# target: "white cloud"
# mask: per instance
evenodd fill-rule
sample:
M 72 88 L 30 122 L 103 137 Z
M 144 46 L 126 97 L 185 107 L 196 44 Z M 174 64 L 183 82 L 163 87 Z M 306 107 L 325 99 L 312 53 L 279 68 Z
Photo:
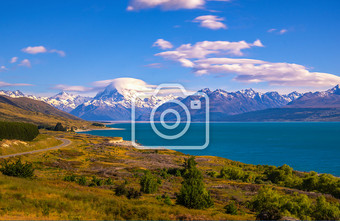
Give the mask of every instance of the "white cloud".
M 217 56 L 223 53 L 235 55 L 239 56 L 243 55 L 242 50 L 256 46 L 259 47 L 264 47 L 259 39 L 252 43 L 247 43 L 243 41 L 237 42 L 207 42 L 209 41 L 199 42 L 194 45 L 189 44 L 181 46 L 175 50 L 171 51 L 166 51 L 155 55 L 160 56 L 166 59 L 177 61 L 184 67 L 192 68 L 193 72 L 198 75 L 215 74 L 227 74 L 237 75 L 233 80 L 250 83 L 266 82 L 272 85 L 293 86 L 312 86 L 316 87 L 331 86 L 340 83 L 340 77 L 336 75 L 325 73 L 309 71 L 305 66 L 297 64 L 280 62 L 276 63 L 260 60 L 240 58 L 230 58 Z
M 92 84 L 98 89 L 98 88 L 101 89 L 106 87 L 110 85 L 115 88 L 120 92 L 124 89 L 130 89 L 138 91 L 148 91 L 152 90 L 155 86 L 147 84 L 145 81 L 139 79 L 133 78 L 115 78 L 117 79 L 112 79 L 100 81 L 93 82 Z
M 62 57 L 66 56 L 66 53 L 64 51 L 55 49 L 53 49 L 48 52 L 52 53 L 56 53 L 60 55 Z
M 250 83 L 267 82 L 272 85 L 293 86 L 333 86 L 336 82 L 340 84 L 340 77 L 332 74 L 316 72 L 311 72 L 305 67 L 301 65 L 290 63 L 273 63 L 260 60 L 246 59 L 220 58 L 211 59 L 197 60 L 193 69 L 196 74 L 200 75 L 217 73 L 220 74 L 236 74 L 235 80 Z
M 31 64 L 29 60 L 27 59 L 25 59 L 21 61 L 19 65 L 20 66 L 31 67 Z
M 227 29 L 227 27 L 224 23 L 220 22 L 225 20 L 224 18 L 212 15 L 204 15 L 206 16 L 201 16 L 197 17 L 192 21 L 200 23 L 200 26 L 203 27 L 214 30 L 223 29 Z
M 284 34 L 289 30 L 285 29 L 281 29 L 279 33 L 282 34 Z
M 162 49 L 169 49 L 173 48 L 173 46 L 170 42 L 163 39 L 158 39 L 155 43 L 154 41 L 153 47 L 158 47 Z
M 288 30 L 287 29 L 283 29 L 279 30 L 280 29 L 271 28 L 273 29 L 270 29 L 266 32 L 278 34 L 282 35 L 288 32 Z
M 43 46 L 29 46 L 27 47 L 22 49 L 23 52 L 31 54 L 46 53 L 47 51 L 47 49 Z
M 57 89 L 65 91 L 80 92 L 95 92 L 102 91 L 107 87 L 110 85 L 115 88 L 120 92 L 124 89 L 131 89 L 139 91 L 150 91 L 152 87 L 153 89 L 155 86 L 147 84 L 147 83 L 142 80 L 133 78 L 118 78 L 114 79 L 111 79 L 99 81 L 91 82 L 92 87 L 80 86 L 79 85 L 75 86 L 60 84 L 53 87 L 53 89 Z
M 34 86 L 32 84 L 18 83 L 9 83 L 0 81 L 0 87 L 4 87 L 15 86 Z
M 144 67 L 155 68 L 161 68 L 164 66 L 160 63 L 152 63 L 150 64 L 144 65 Z
M 153 8 L 159 7 L 164 10 L 168 10 L 189 9 L 194 9 L 201 8 L 205 5 L 205 0 L 130 0 L 129 6 L 127 8 L 128 11 L 132 11 L 144 9 Z
M 22 49 L 23 52 L 30 54 L 47 53 L 56 53 L 60 55 L 62 57 L 63 57 L 67 54 L 64 51 L 55 49 L 48 50 L 43 46 L 29 46 L 27 47 Z
M 18 57 L 12 57 L 10 61 L 10 63 L 16 63 L 18 59 Z
M 53 89 L 58 89 L 63 91 L 67 91 L 82 92 L 87 92 L 92 90 L 92 88 L 81 86 L 72 86 L 61 84 L 54 86 Z
M 165 58 L 171 60 L 179 61 L 184 64 L 189 64 L 188 59 L 200 58 L 204 58 L 209 55 L 218 54 L 222 54 L 220 53 L 227 54 L 237 56 L 242 56 L 243 54 L 242 50 L 251 48 L 252 47 L 263 47 L 263 46 L 260 40 L 257 40 L 253 43 L 248 43 L 244 41 L 235 42 L 223 41 L 207 41 L 199 42 L 193 45 L 189 44 L 184 44 L 176 49 L 171 51 L 167 51 L 156 54 L 156 56 L 160 56 Z
M 0 72 L 3 72 L 9 70 L 3 65 L 1 66 L 0 67 Z

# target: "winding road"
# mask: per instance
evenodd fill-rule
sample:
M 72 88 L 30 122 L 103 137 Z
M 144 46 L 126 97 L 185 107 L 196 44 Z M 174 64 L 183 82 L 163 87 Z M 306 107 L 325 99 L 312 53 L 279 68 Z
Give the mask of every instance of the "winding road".
M 63 142 L 63 143 L 57 146 L 51 147 L 49 148 L 36 150 L 25 152 L 13 154 L 8 155 L 0 156 L 0 159 L 5 158 L 14 157 L 23 155 L 30 154 L 38 153 L 46 151 L 53 150 L 68 146 L 69 145 L 72 143 L 70 140 L 61 138 L 55 138 L 57 139 Z

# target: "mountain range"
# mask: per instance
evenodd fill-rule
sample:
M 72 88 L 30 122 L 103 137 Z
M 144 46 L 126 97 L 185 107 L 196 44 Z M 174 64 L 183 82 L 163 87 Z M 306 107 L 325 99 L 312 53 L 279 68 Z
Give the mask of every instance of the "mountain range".
M 295 121 L 300 119 L 307 120 L 318 120 L 319 115 L 321 120 L 326 119 L 337 120 L 338 107 L 340 110 L 340 86 L 338 85 L 326 91 L 302 93 L 293 92 L 286 95 L 282 95 L 277 92 L 270 92 L 262 93 L 249 89 L 233 92 L 229 92 L 219 89 L 212 91 L 207 88 L 199 91 L 208 95 L 210 103 L 210 115 L 212 121 L 275 121 L 276 118 L 282 120 L 286 119 Z M 19 91 L 0 91 L 0 95 L 5 95 L 14 98 L 25 97 L 44 102 L 54 107 L 86 120 L 109 121 L 127 121 L 131 120 L 131 113 L 132 99 L 137 91 L 130 89 L 117 89 L 113 85 L 109 85 L 102 91 L 92 98 L 75 95 L 63 92 L 51 97 L 36 97 L 32 95 L 26 95 Z M 155 115 L 156 119 L 159 119 L 161 113 L 166 109 L 177 109 L 179 113 L 184 113 L 177 105 L 169 101 L 177 99 L 190 108 L 190 100 L 199 99 L 202 105 L 205 106 L 205 99 L 194 94 L 186 97 L 178 97 L 173 95 L 161 96 L 152 96 L 148 98 L 137 100 L 136 105 L 137 120 L 149 120 L 149 116 L 152 109 L 158 105 L 160 105 Z M 204 116 L 203 109 L 197 110 L 190 110 L 193 121 L 204 121 Z M 289 112 L 296 117 L 289 117 L 284 115 Z M 166 120 L 175 120 L 170 117 Z M 327 118 L 328 115 L 333 117 Z

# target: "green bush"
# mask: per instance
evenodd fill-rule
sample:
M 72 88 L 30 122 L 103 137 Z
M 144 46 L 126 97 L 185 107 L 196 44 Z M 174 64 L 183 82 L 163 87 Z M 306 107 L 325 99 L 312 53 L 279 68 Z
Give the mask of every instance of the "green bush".
M 136 199 L 140 198 L 142 194 L 141 193 L 140 191 L 136 190 L 133 188 L 129 188 L 127 192 L 126 197 L 129 199 Z
M 1 165 L 0 171 L 5 175 L 10 176 L 26 178 L 30 178 L 34 176 L 34 169 L 32 164 L 27 162 L 26 163 L 22 163 L 20 158 L 16 162 L 10 163 L 8 161 L 4 161 Z
M 196 209 L 202 209 L 207 208 L 213 206 L 213 202 L 211 198 L 210 193 L 206 190 L 203 182 L 203 178 L 202 174 L 196 167 L 196 163 L 193 157 L 190 157 L 184 164 L 185 168 L 185 172 L 183 176 L 184 178 L 180 192 L 177 196 L 177 203 L 186 207 Z
M 38 127 L 35 125 L 27 123 L 15 122 L 0 122 L 0 139 L 14 139 L 26 141 L 31 141 L 38 136 L 39 132 Z
M 143 176 L 141 177 L 140 182 L 141 187 L 141 191 L 148 194 L 156 192 L 160 184 L 158 180 L 155 176 L 151 174 L 151 172 L 147 170 Z
M 121 184 L 121 185 L 116 186 L 115 190 L 115 194 L 118 196 L 127 195 L 128 189 L 127 189 L 125 184 Z
M 324 196 L 320 196 L 322 197 L 318 197 L 317 200 L 313 214 L 313 217 L 317 220 L 339 220 L 340 218 L 340 207 L 339 203 L 338 206 L 334 205 L 331 204 L 327 202 Z
M 78 184 L 81 185 L 85 186 L 87 184 L 87 180 L 85 176 L 82 176 L 78 178 L 77 181 Z
M 172 206 L 172 202 L 169 196 L 166 194 L 167 195 L 163 195 L 164 201 L 165 204 L 170 206 L 171 204 Z
M 225 211 L 227 214 L 236 215 L 238 214 L 238 209 L 235 202 L 233 200 L 232 202 L 228 204 L 224 207 Z
M 62 126 L 62 125 L 59 121 L 54 128 L 54 131 L 66 131 L 66 128 Z
M 316 202 L 309 198 L 305 195 L 296 193 L 292 195 L 286 195 L 267 187 L 263 187 L 255 197 L 251 200 L 250 204 L 251 208 L 258 213 L 258 219 L 265 219 L 267 218 L 272 220 L 278 218 L 278 219 L 285 215 L 292 215 L 300 219 L 308 219 L 313 218 L 317 220 L 336 220 L 340 219 L 340 207 L 339 203 L 330 203 L 326 201 L 325 197 L 322 196 L 317 199 Z
M 93 175 L 92 180 L 89 186 L 93 186 L 91 187 L 96 186 L 102 186 L 103 184 L 103 180 L 102 179 L 98 179 L 95 175 L 94 177 Z
M 103 127 L 105 127 L 105 125 L 101 123 L 92 123 L 92 126 Z
M 105 180 L 105 185 L 113 185 L 113 182 L 111 178 L 107 178 L 109 179 Z
M 246 172 L 241 169 L 242 168 L 236 167 L 226 167 L 221 169 L 219 177 L 221 178 L 233 180 L 239 180 L 244 182 L 248 182 L 252 183 L 255 182 L 256 176 L 256 174 L 251 172 Z
M 71 182 L 75 182 L 76 181 L 76 177 L 73 173 L 72 175 L 66 175 L 63 180 L 66 181 Z

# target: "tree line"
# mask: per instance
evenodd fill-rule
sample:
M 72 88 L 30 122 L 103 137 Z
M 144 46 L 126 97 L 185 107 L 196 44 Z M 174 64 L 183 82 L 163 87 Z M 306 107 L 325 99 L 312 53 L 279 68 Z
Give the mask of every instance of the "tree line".
M 25 141 L 32 141 L 39 133 L 38 127 L 35 125 L 29 123 L 15 122 L 0 122 L 0 139 L 15 139 Z

